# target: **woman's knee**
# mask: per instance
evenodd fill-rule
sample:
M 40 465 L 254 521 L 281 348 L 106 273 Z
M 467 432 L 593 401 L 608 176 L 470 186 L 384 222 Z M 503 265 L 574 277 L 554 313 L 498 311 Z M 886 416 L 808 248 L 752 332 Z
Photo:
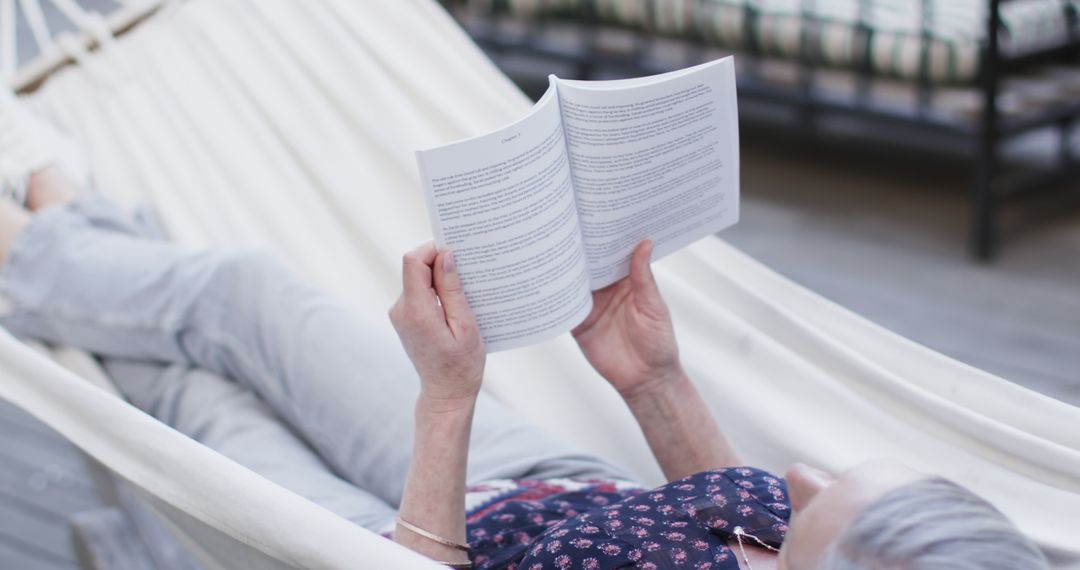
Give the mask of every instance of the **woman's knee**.
M 270 253 L 254 250 L 241 250 L 209 253 L 204 259 L 205 281 L 200 295 L 218 313 L 217 317 L 249 321 L 265 311 L 273 309 L 277 292 L 291 283 L 294 279 L 284 266 Z
M 254 249 L 215 252 L 211 254 L 214 267 L 214 279 L 225 284 L 240 283 L 257 283 L 269 278 L 279 278 L 289 274 L 277 257 L 267 251 Z

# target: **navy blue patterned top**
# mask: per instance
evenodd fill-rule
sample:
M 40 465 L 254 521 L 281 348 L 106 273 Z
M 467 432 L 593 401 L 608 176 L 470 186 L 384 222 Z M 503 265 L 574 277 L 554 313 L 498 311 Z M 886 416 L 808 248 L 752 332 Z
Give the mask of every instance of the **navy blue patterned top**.
M 479 570 L 637 569 L 644 570 L 684 568 L 698 570 L 738 570 L 736 554 L 730 547 L 736 526 L 778 549 L 784 538 L 791 510 L 784 479 L 748 466 L 702 472 L 648 491 L 622 483 L 578 480 L 544 481 L 518 481 L 510 487 L 492 487 L 489 499 L 469 509 L 467 531 L 475 567 Z M 471 488 L 470 497 L 483 496 L 484 488 Z

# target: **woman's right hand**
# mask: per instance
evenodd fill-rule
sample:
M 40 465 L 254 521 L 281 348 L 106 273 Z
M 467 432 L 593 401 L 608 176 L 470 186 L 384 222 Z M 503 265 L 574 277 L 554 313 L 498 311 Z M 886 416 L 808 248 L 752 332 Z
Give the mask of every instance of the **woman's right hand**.
M 486 359 L 485 347 L 474 316 L 468 304 L 450 251 L 438 252 L 430 242 L 403 256 L 403 292 L 389 311 L 391 321 L 407 353 L 418 373 L 422 384 L 422 396 L 429 403 L 442 408 L 450 409 L 473 404 L 480 388 Z

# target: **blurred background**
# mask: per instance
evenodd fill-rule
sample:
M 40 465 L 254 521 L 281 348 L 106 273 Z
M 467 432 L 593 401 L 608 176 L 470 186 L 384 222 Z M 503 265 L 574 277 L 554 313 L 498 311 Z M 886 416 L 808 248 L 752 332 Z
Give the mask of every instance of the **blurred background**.
M 1080 404 L 1080 199 L 1072 123 L 1080 115 L 1077 2 L 1055 0 L 947 0 L 446 0 L 444 4 L 501 69 L 535 99 L 547 88 L 547 73 L 574 79 L 610 79 L 663 72 L 734 54 L 739 71 L 743 208 L 740 223 L 722 236 L 771 268 L 875 322 L 952 357 L 1073 404 Z
M 534 99 L 546 89 L 548 73 L 581 80 L 650 75 L 733 54 L 737 55 L 742 159 L 742 219 L 722 237 L 784 276 L 914 341 L 1062 401 L 1080 406 L 1080 198 L 1073 125 L 1080 112 L 1078 3 L 1071 0 L 514 0 L 444 0 L 445 6 L 501 69 Z M 37 421 L 0 401 L 0 569 L 58 569 L 78 566 L 68 518 L 99 504 L 81 456 Z M 31 22 L 18 11 L 18 58 L 24 62 L 37 55 Z M 40 17 L 53 30 L 76 30 L 57 3 L 43 2 Z M 81 0 L 79 4 L 108 14 L 122 5 L 112 0 Z

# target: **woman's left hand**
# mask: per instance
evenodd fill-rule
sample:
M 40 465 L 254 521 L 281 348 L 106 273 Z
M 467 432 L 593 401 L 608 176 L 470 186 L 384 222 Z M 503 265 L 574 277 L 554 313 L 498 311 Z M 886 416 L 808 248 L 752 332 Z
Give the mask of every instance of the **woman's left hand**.
M 438 252 L 430 242 L 403 256 L 403 293 L 389 311 L 390 318 L 408 355 L 420 376 L 423 397 L 440 406 L 456 407 L 460 404 L 471 404 L 479 393 L 486 357 L 485 348 L 474 316 L 468 304 L 450 251 Z
M 629 400 L 657 388 L 665 387 L 686 376 L 681 366 L 670 313 L 660 293 L 649 264 L 652 252 L 652 242 L 642 241 L 632 253 L 629 276 L 593 293 L 593 309 L 590 315 L 571 332 L 589 362 L 624 398 Z

